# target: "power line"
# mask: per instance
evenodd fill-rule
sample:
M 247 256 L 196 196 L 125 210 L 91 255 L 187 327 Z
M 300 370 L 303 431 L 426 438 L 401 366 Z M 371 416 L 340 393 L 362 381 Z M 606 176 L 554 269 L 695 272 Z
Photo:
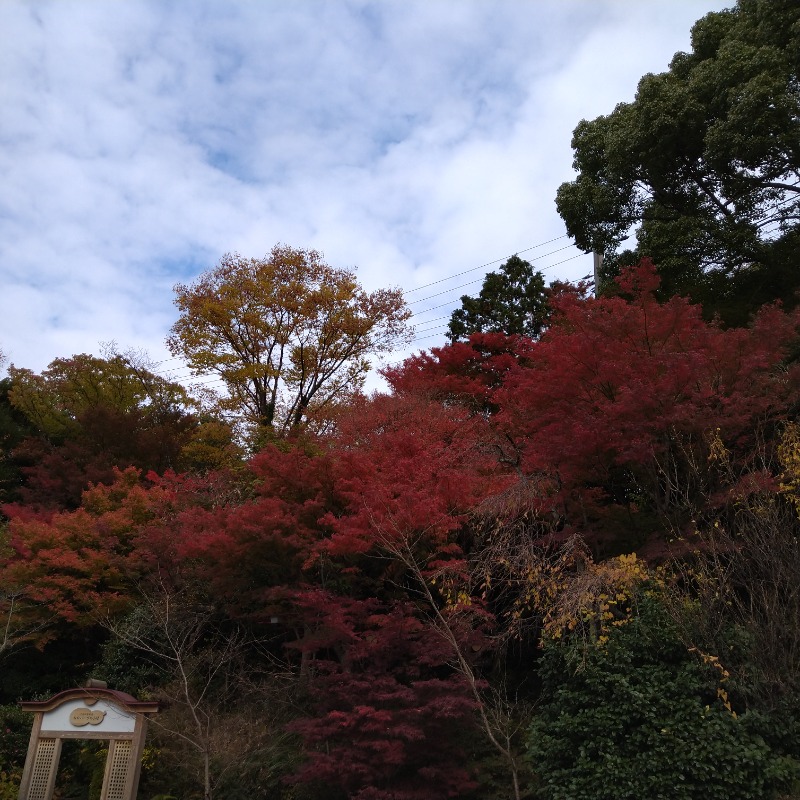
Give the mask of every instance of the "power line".
M 459 285 L 446 290 L 441 291 L 427 297 L 416 300 L 408 303 L 409 306 L 418 303 L 423 302 L 427 300 L 455 290 L 466 287 L 479 281 L 484 278 L 478 278 L 463 284 Z M 541 258 L 545 258 L 558 252 L 575 247 L 571 244 L 564 247 L 562 247 L 544 254 Z M 470 270 L 467 270 L 461 273 L 457 273 L 456 275 L 450 276 L 450 278 L 446 278 L 434 283 L 439 283 L 453 278 L 467 273 L 481 268 L 482 267 L 477 267 Z M 498 263 L 496 261 L 489 263 Z M 499 261 L 504 259 L 498 259 Z M 558 263 L 563 263 L 562 261 Z M 428 285 L 433 285 L 432 283 Z
M 568 237 L 567 233 L 528 247 L 514 253 L 450 275 L 402 292 L 405 296 L 411 294 L 508 260 L 512 256 L 531 251 Z M 485 276 L 473 280 L 409 302 L 410 306 L 466 288 L 483 280 Z M 798 201 L 796 197 L 790 196 L 782 199 L 772 206 L 771 213 L 764 221 L 764 225 L 779 222 L 782 215 L 778 209 L 789 203 Z M 411 318 L 419 317 L 435 310 L 453 305 L 456 301 L 452 300 L 429 308 L 412 313 Z M 537 270 L 541 273 L 561 264 L 568 262 L 587 254 L 582 252 L 569 258 L 564 259 Z M 201 386 L 216 383 L 224 384 L 224 380 L 218 375 L 202 381 L 194 382 L 193 386 Z M 191 371 L 186 375 L 161 376 L 168 380 L 179 381 L 195 376 Z M 440 337 L 440 333 L 431 333 L 426 336 L 415 336 L 410 343 Z M 423 328 L 417 333 L 426 333 L 447 328 L 447 324 Z M 541 259 L 576 246 L 573 243 L 544 254 Z M 154 367 L 173 361 L 181 360 L 177 357 L 172 357 L 153 363 Z M 447 315 L 424 321 L 420 324 L 425 325 L 447 319 Z M 768 236 L 774 233 L 775 229 L 763 231 Z M 791 185 L 800 185 L 800 180 Z
M 417 333 L 427 333 L 431 331 L 434 331 L 448 328 L 450 325 L 444 324 L 429 328 L 425 328 L 421 330 L 414 332 Z M 420 337 L 416 336 L 412 341 L 416 341 Z
M 416 338 L 412 340 L 412 343 L 425 340 L 432 338 L 441 338 L 441 334 L 432 334 L 427 336 L 421 337 L 416 337 Z M 447 326 L 442 326 L 445 327 Z
M 426 332 L 430 330 L 436 330 L 441 328 L 448 327 L 448 325 L 439 325 L 427 328 L 429 327 L 419 329 L 415 328 L 415 333 L 422 333 Z M 430 320 L 421 324 L 426 325 L 430 322 L 433 322 L 437 320 Z M 438 318 L 441 319 L 445 319 L 448 317 Z
M 153 363 L 152 366 L 158 366 L 160 365 L 171 361 L 182 360 L 179 356 L 174 356 L 169 358 L 161 360 Z
M 530 251 L 567 237 L 569 235 L 565 234 L 518 251 L 511 255 L 496 259 L 476 267 L 468 269 L 415 288 L 409 290 L 404 294 L 409 294 L 440 283 L 476 270 L 485 268 L 502 261 L 506 261 L 514 255 Z
M 450 301 L 412 314 L 412 318 L 427 313 L 427 312 L 452 305 L 456 301 Z M 585 253 L 579 253 L 579 254 L 555 263 L 541 269 L 542 272 L 550 269 L 556 266 L 586 255 Z M 477 279 L 470 283 L 476 283 L 482 279 Z M 463 286 L 458 287 L 454 287 L 453 291 L 459 288 L 463 288 Z
M 424 322 L 420 324 L 428 324 L 436 322 L 443 320 L 449 319 L 449 315 L 445 315 L 443 316 L 424 321 Z
M 484 278 L 478 278 L 469 282 L 435 294 L 416 302 L 421 302 L 428 299 L 452 292 L 481 281 Z M 433 310 L 450 306 L 456 301 L 451 299 L 451 301 L 426 309 L 417 312 L 412 314 L 412 318 L 421 316 Z M 585 255 L 584 253 L 580 253 L 571 257 L 554 263 L 540 269 L 539 271 L 542 272 L 552 269 L 554 267 Z M 211 384 L 216 382 L 224 384 L 224 380 L 220 376 L 216 376 L 204 381 L 195 382 L 191 385 L 200 386 Z M 190 371 L 187 373 L 170 376 L 167 380 L 180 381 L 195 377 L 193 373 Z M 418 333 L 427 333 L 430 331 L 440 330 L 448 327 L 447 325 L 441 325 L 428 328 L 429 327 L 422 328 Z M 428 325 L 434 322 L 449 319 L 449 314 L 443 316 L 427 320 L 420 323 L 422 325 Z M 441 336 L 437 333 L 431 333 L 430 335 L 422 337 L 416 336 L 411 341 L 411 343 Z M 441 280 L 447 280 L 453 277 L 473 271 L 478 268 L 470 269 Z M 573 245 L 565 246 L 545 255 L 545 256 L 568 249 Z M 505 259 L 498 259 L 488 264 L 496 263 L 503 260 Z M 168 359 L 164 361 L 175 360 L 173 359 Z M 201 377 L 202 373 L 196 377 Z M 560 239 L 565 237 L 556 237 Z M 547 244 L 547 242 L 541 244 Z

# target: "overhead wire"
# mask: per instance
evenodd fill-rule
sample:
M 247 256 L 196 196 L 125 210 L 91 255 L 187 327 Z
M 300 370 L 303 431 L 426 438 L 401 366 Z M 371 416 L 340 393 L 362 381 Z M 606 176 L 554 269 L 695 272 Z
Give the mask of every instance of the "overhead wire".
M 406 291 L 405 294 L 409 294 L 454 278 L 492 265 L 507 260 L 515 255 L 533 250 L 564 238 L 567 238 L 568 234 L 564 234 L 560 236 L 520 250 L 515 253 L 508 256 L 502 257 L 478 266 L 451 275 Z
M 458 277 L 507 261 L 511 256 L 532 251 L 568 237 L 567 233 L 522 249 L 510 255 L 492 260 L 479 265 L 404 291 L 405 296 L 446 282 Z M 475 279 L 407 303 L 410 306 L 471 286 L 485 279 L 485 275 Z M 416 333 L 429 333 L 428 336 L 415 336 L 410 342 L 415 342 L 438 337 L 439 333 L 430 332 L 448 328 L 447 324 L 420 329 Z M 781 200 L 773 206 L 773 214 L 764 221 L 768 224 L 780 219 L 781 214 L 774 211 L 791 201 L 796 201 L 796 197 L 791 196 Z M 422 316 L 432 311 L 454 305 L 456 299 L 412 313 L 410 318 Z M 587 254 L 582 252 L 575 255 L 538 269 L 539 272 L 544 272 Z M 206 373 L 195 375 L 189 369 L 187 373 L 169 376 L 163 375 L 167 380 L 180 381 L 192 377 L 200 377 Z M 224 384 L 224 380 L 219 375 L 191 384 L 196 386 L 208 385 L 216 382 Z M 571 248 L 575 244 L 569 244 L 551 251 L 539 257 L 540 259 Z M 448 314 L 437 318 L 421 321 L 421 326 L 447 319 Z M 154 363 L 153 367 L 181 359 L 178 357 L 172 357 Z M 793 186 L 800 185 L 799 180 Z
M 412 305 L 423 302 L 427 300 L 456 290 L 473 284 L 484 279 L 479 277 L 473 280 L 455 287 L 438 292 L 427 297 L 412 301 L 407 305 Z M 567 246 L 559 248 L 543 255 L 541 258 L 543 258 L 573 247 L 575 245 L 567 245 Z M 446 281 L 473 270 L 469 270 L 449 277 L 436 282 Z M 496 263 L 495 261 L 490 263 Z
M 454 301 L 449 301 L 412 314 L 412 318 L 426 313 L 433 310 L 446 307 L 452 305 Z M 538 270 L 544 272 L 554 267 L 585 255 L 585 253 L 580 253 L 565 259 Z M 476 283 L 483 279 L 480 278 L 470 283 Z M 463 285 L 459 287 L 454 287 L 454 290 L 460 288 L 464 288 Z

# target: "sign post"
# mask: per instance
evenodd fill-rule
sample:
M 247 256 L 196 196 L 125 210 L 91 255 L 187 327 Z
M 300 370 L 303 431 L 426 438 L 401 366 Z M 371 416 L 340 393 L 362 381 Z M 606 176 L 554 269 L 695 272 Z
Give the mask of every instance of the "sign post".
M 19 800 L 52 800 L 63 739 L 103 739 L 109 742 L 108 752 L 100 800 L 135 800 L 137 792 L 148 717 L 158 712 L 158 703 L 139 701 L 125 693 L 93 686 L 63 691 L 46 701 L 22 702 L 21 709 L 35 714 L 29 747 L 20 787 Z

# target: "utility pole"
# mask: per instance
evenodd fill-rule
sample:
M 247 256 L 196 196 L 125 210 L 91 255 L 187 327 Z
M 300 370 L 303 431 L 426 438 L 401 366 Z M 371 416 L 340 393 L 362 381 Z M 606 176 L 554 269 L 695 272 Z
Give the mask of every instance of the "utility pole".
M 602 253 L 593 252 L 594 289 L 595 298 L 599 296 L 601 285 L 601 272 L 600 272 L 604 257 Z

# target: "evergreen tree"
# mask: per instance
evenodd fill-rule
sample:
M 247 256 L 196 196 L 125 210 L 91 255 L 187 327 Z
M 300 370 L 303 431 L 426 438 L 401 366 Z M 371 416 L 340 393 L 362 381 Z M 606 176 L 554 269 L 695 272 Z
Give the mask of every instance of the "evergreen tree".
M 797 133 L 800 116 L 800 5 L 794 0 L 740 0 L 733 9 L 707 14 L 692 27 L 691 53 L 676 53 L 667 72 L 643 76 L 633 103 L 619 103 L 611 114 L 579 122 L 572 139 L 576 180 L 560 185 L 556 200 L 558 210 L 579 247 L 609 256 L 605 263 L 613 270 L 619 245 L 636 229 L 637 252 L 622 254 L 622 263 L 632 263 L 648 255 L 660 269 L 664 295 L 687 294 L 703 304 L 709 316 L 718 312 L 728 324 L 745 324 L 753 310 L 775 298 L 792 305 L 800 280 L 796 253 L 800 230 L 800 138 Z
M 466 295 L 461 297 L 462 307 L 453 312 L 449 323 L 447 337 L 452 342 L 467 339 L 472 333 L 496 333 L 515 334 L 535 338 L 541 334 L 547 314 L 547 299 L 542 273 L 534 270 L 530 263 L 514 255 L 501 267 L 499 272 L 491 272 L 486 275 L 479 295 L 475 298 Z

